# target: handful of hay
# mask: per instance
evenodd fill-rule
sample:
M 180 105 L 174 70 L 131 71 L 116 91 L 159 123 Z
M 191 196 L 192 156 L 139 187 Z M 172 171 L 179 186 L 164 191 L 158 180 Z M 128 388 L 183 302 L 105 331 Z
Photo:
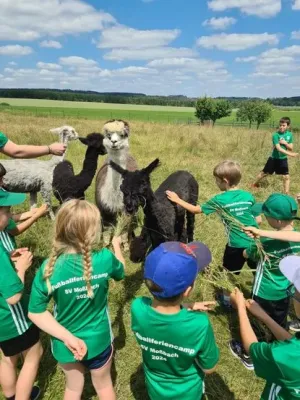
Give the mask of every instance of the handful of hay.
M 127 232 L 130 228 L 131 224 L 134 227 L 141 227 L 143 224 L 143 220 L 144 216 L 143 211 L 140 207 L 135 215 L 129 215 L 125 213 L 123 213 L 118 216 L 117 223 L 114 229 L 114 236 L 120 236 Z

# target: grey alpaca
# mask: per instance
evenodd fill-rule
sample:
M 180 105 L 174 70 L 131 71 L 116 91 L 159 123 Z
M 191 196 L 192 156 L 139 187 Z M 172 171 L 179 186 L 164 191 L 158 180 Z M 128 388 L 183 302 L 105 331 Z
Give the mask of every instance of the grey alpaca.
M 1 161 L 7 172 L 3 180 L 5 189 L 12 192 L 30 193 L 30 204 L 31 208 L 35 208 L 37 205 L 37 193 L 40 192 L 44 203 L 48 205 L 51 218 L 54 219 L 54 215 L 51 204 L 52 188 L 53 171 L 56 165 L 62 161 L 65 155 L 61 156 L 54 156 L 49 160 L 45 161 L 34 159 L 27 159 L 5 160 Z M 70 140 L 74 140 L 78 138 L 78 135 L 74 128 L 70 126 L 62 126 L 62 127 L 51 129 L 50 132 L 55 133 L 59 135 L 59 141 L 67 145 Z
M 99 133 L 91 133 L 85 138 L 80 136 L 79 139 L 87 148 L 81 172 L 77 175 L 75 175 L 72 163 L 68 161 L 63 161 L 54 168 L 53 175 L 53 180 L 52 184 L 53 188 L 53 193 L 60 203 L 62 203 L 70 199 L 85 199 L 85 192 L 91 184 L 97 169 L 98 157 L 107 153 L 106 149 L 103 144 L 104 136 Z
M 111 120 L 106 122 L 103 128 L 104 139 L 103 143 L 107 151 L 108 156 L 103 165 L 98 172 L 96 178 L 96 186 L 95 191 L 96 203 L 101 213 L 104 229 L 104 244 L 108 245 L 111 238 L 111 229 L 116 223 L 118 215 L 124 212 L 123 194 L 120 189 L 122 179 L 121 175 L 111 168 L 110 161 L 112 161 L 124 168 L 130 171 L 135 171 L 137 168 L 136 160 L 129 154 L 129 139 L 130 129 L 128 123 L 122 120 Z M 125 243 L 129 240 L 124 235 L 123 240 Z
M 147 250 L 155 248 L 163 242 L 169 241 L 192 242 L 194 231 L 195 215 L 188 212 L 180 206 L 170 202 L 165 194 L 166 190 L 171 190 L 175 192 L 184 200 L 192 204 L 196 205 L 198 197 L 198 184 L 195 178 L 187 171 L 176 171 L 166 178 L 154 193 L 151 187 L 150 175 L 159 165 L 159 159 L 156 159 L 145 168 L 131 172 L 112 162 L 111 163 L 112 168 L 123 176 L 123 180 L 121 187 L 124 197 L 124 205 L 127 213 L 133 215 L 138 211 L 139 206 L 142 206 L 144 211 L 144 225 L 140 236 L 132 240 L 130 247 L 130 259 L 134 262 L 141 262 L 146 256 Z

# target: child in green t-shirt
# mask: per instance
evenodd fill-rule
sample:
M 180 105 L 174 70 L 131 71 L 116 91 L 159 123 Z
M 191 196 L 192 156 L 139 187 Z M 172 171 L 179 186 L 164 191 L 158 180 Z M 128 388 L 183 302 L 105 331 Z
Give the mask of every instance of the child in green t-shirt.
M 237 309 L 238 313 L 240 328 L 240 333 L 244 348 L 251 357 L 256 375 L 266 381 L 265 387 L 260 399 L 263 400 L 300 400 L 300 338 L 297 333 L 294 337 L 272 319 L 255 300 L 245 300 L 243 295 L 237 287 L 231 294 L 231 300 Z M 300 291 L 300 259 L 298 256 L 297 265 L 289 259 L 295 259 L 295 255 L 281 260 L 280 267 L 282 272 L 295 286 Z M 259 342 L 248 318 L 247 310 L 269 328 L 278 341 L 270 343 Z M 297 299 L 300 303 L 300 298 Z
M 28 296 L 23 293 L 24 289 L 24 279 L 26 271 L 30 266 L 32 262 L 32 254 L 25 248 L 15 250 L 11 255 L 15 262 L 14 265 L 9 255 L 0 242 L 0 262 L 1 266 L 0 283 L 0 318 L 1 322 L 0 337 L 1 360 L 0 363 L 0 381 L 5 398 L 9 400 L 20 399 L 28 399 L 32 400 L 38 398 L 40 391 L 37 386 L 33 386 L 39 366 L 40 359 L 42 355 L 42 349 L 39 339 L 39 331 L 35 325 L 27 318 L 28 302 Z M 11 193 L 0 190 L 0 231 L 4 230 L 9 221 L 10 215 L 10 207 L 22 203 L 25 199 L 25 194 Z M 17 378 L 17 365 L 20 357 L 23 357 L 23 365 Z
M 29 318 L 42 330 L 51 335 L 53 357 L 58 361 L 66 376 L 65 399 L 80 399 L 84 386 L 84 379 L 85 367 L 90 371 L 93 385 L 100 399 L 115 400 L 115 394 L 110 373 L 113 354 L 113 338 L 108 310 L 108 291 L 110 278 L 118 281 L 124 279 L 124 260 L 120 248 L 120 238 L 114 237 L 112 242 L 115 254 L 105 248 L 99 251 L 93 250 L 100 237 L 101 223 L 100 212 L 96 206 L 84 200 L 73 199 L 63 204 L 57 214 L 55 222 L 55 231 L 51 256 L 43 264 L 36 274 L 32 288 L 29 307 Z M 55 317 L 47 310 L 50 299 L 54 300 Z
M 224 225 L 228 241 L 224 252 L 223 261 L 223 267 L 227 270 L 237 275 L 240 273 L 246 260 L 243 254 L 244 249 L 248 247 L 253 240 L 248 237 L 236 224 L 232 223 L 232 217 L 243 225 L 247 225 L 257 227 L 257 222 L 252 212 L 252 208 L 255 202 L 253 195 L 247 191 L 241 190 L 238 186 L 242 178 L 240 165 L 236 162 L 227 160 L 220 163 L 215 167 L 213 173 L 217 185 L 222 193 L 215 196 L 200 206 L 190 204 L 180 199 L 176 193 L 169 191 L 166 192 L 168 198 L 192 213 L 196 214 L 203 213 L 207 215 L 217 212 L 220 216 Z M 223 306 L 230 307 L 230 302 L 229 293 L 224 291 L 219 300 Z M 254 272 L 257 263 L 247 260 L 248 265 Z
M 132 329 L 142 351 L 143 365 L 148 393 L 151 400 L 182 400 L 190 400 L 201 399 L 204 392 L 204 376 L 213 372 L 219 359 L 219 352 L 211 325 L 206 313 L 197 311 L 208 311 L 215 302 L 207 302 L 182 305 L 183 300 L 189 296 L 191 292 L 198 273 L 203 270 L 211 262 L 211 254 L 209 250 L 203 243 L 193 242 L 188 245 L 176 242 L 165 242 L 159 246 L 148 255 L 145 262 L 144 276 L 146 284 L 154 298 L 142 297 L 134 300 L 131 307 Z
M 293 136 L 290 130 L 291 121 L 289 117 L 282 117 L 279 122 L 279 130 L 272 135 L 273 149 L 272 154 L 269 158 L 263 170 L 259 174 L 255 182 L 251 187 L 258 188 L 259 182 L 265 177 L 274 173 L 277 175 L 282 175 L 283 181 L 283 189 L 285 194 L 289 194 L 290 182 L 290 178 L 288 164 L 288 160 L 287 156 L 293 157 L 297 157 L 298 153 L 293 153 Z

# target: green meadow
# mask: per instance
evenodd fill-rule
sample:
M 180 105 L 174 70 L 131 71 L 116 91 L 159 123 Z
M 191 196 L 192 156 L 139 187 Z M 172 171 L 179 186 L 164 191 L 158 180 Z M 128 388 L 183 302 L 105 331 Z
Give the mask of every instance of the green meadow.
M 218 127 L 212 128 L 189 125 L 174 129 L 174 125 L 143 121 L 136 121 L 133 117 L 130 121 L 131 128 L 130 143 L 131 153 L 135 156 L 141 169 L 158 156 L 162 164 L 151 176 L 153 190 L 172 172 L 181 169 L 190 171 L 199 183 L 199 200 L 200 204 L 218 192 L 212 172 L 215 165 L 225 159 L 234 159 L 241 163 L 243 174 L 241 188 L 248 190 L 250 184 L 263 166 L 271 150 L 271 131 L 262 129 L 258 131 L 231 127 Z M 130 263 L 127 258 L 126 269 L 126 277 L 124 281 L 110 284 L 109 307 L 115 339 L 115 355 L 112 375 L 118 400 L 147 400 L 141 361 L 141 353 L 130 329 L 130 306 L 132 299 L 138 296 L 148 295 L 143 279 L 142 265 Z M 240 362 L 231 355 L 228 345 L 230 338 L 238 336 L 236 312 L 225 313 L 223 309 L 217 306 L 210 316 L 221 355 L 217 371 L 206 378 L 206 400 L 259 400 L 265 382 L 255 377 L 254 372 L 246 370 Z M 83 119 L 71 115 L 59 116 L 50 116 L 20 115 L 8 112 L 0 112 L 0 127 L 15 143 L 50 144 L 58 138 L 48 130 L 65 124 L 72 125 L 82 137 L 93 131 L 100 131 L 107 117 L 100 116 L 96 119 Z M 213 255 L 213 261 L 206 273 L 198 277 L 190 301 L 214 300 L 217 290 L 211 282 L 211 274 L 220 268 L 224 248 L 226 241 L 223 227 L 217 216 L 206 217 L 196 215 L 195 239 L 202 241 L 209 246 Z M 53 223 L 47 216 L 37 222 L 32 228 L 17 238 L 18 247 L 29 247 L 34 254 L 34 263 L 26 275 L 26 287 L 29 292 L 36 270 L 44 259 L 49 256 L 51 248 L 51 235 Z M 64 376 L 51 355 L 49 339 L 44 333 L 42 337 L 44 353 L 37 378 L 37 382 L 43 390 L 42 400 L 59 400 L 63 399 L 64 383 Z M 79 142 L 70 142 L 66 158 L 72 162 L 76 173 L 81 170 L 86 147 Z M 279 178 L 274 177 L 265 181 L 262 189 L 254 193 L 257 200 L 262 201 L 275 191 L 281 191 L 282 184 Z M 251 272 L 246 266 L 236 284 L 244 291 L 246 297 L 250 295 L 253 277 Z M 300 171 L 300 165 L 298 159 L 290 159 L 291 179 L 291 193 L 295 194 L 300 191 L 297 181 Z M 85 390 L 83 396 L 85 400 L 96 399 L 90 379 L 87 373 Z M 86 193 L 87 199 L 94 203 L 94 182 Z M 295 141 L 295 150 L 299 151 L 300 142 L 296 134 Z M 24 206 L 15 208 L 16 212 L 29 208 L 28 201 Z M 103 161 L 100 157 L 99 168 Z M 152 111 L 155 116 L 159 111 Z M 215 282 L 221 286 L 223 282 Z

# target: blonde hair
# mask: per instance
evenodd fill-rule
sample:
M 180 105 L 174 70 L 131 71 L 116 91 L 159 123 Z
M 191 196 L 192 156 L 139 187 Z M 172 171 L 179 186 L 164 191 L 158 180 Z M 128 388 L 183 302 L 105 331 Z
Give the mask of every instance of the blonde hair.
M 100 213 L 97 207 L 87 201 L 74 199 L 64 203 L 57 213 L 54 229 L 54 236 L 50 258 L 45 268 L 44 274 L 44 278 L 46 282 L 49 295 L 52 291 L 50 280 L 53 273 L 56 261 L 60 255 L 70 250 L 74 250 L 78 253 L 83 255 L 83 276 L 86 282 L 87 290 L 87 294 L 89 298 L 93 298 L 93 292 L 91 283 L 92 271 L 91 254 L 92 248 L 99 240 L 101 232 L 101 218 Z
M 240 164 L 234 161 L 229 160 L 225 160 L 217 165 L 214 169 L 213 171 L 213 175 L 218 178 L 222 180 L 227 179 L 230 186 L 233 186 L 238 185 L 241 179 L 241 169 Z

